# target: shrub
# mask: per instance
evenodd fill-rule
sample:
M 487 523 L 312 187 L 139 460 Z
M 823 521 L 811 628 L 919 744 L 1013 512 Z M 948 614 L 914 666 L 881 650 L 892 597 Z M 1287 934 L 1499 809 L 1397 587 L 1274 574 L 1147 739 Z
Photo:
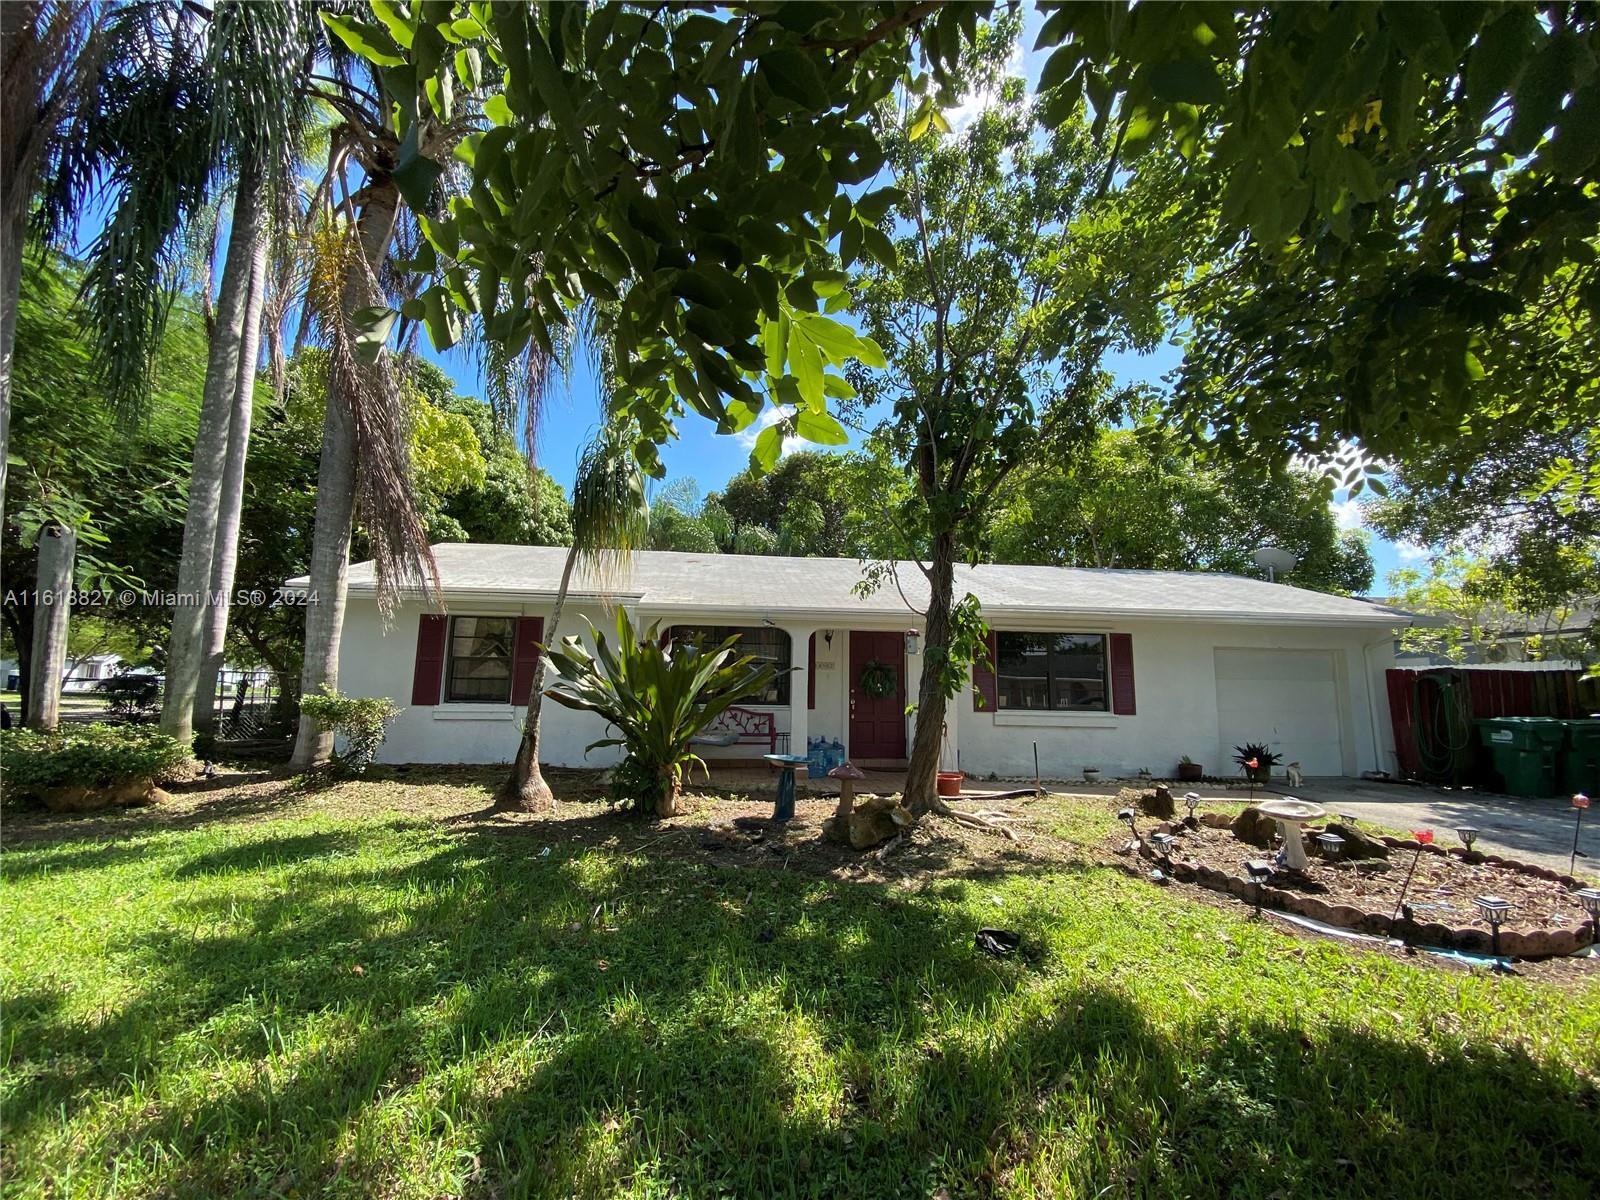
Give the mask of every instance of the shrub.
M 0 731 L 0 768 L 7 790 L 34 795 L 64 786 L 105 787 L 147 778 L 160 782 L 172 777 L 191 757 L 188 745 L 152 727 L 99 724 L 67 724 L 51 734 L 21 729 Z
M 330 766 L 338 773 L 359 775 L 372 763 L 386 739 L 388 723 L 400 712 L 399 707 L 388 697 L 348 697 L 324 686 L 319 693 L 301 697 L 301 711 L 325 728 L 346 739 L 344 752 L 335 754 Z
M 104 699 L 107 711 L 110 715 L 129 720 L 141 719 L 153 713 L 160 699 L 160 679 L 154 675 L 123 673 L 98 681 L 95 688 Z
M 590 625 L 594 654 L 576 637 L 564 638 L 560 648 L 548 651 L 559 681 L 543 694 L 568 708 L 599 713 L 621 736 L 600 739 L 585 749 L 622 745 L 627 757 L 612 774 L 613 798 L 668 817 L 674 813 L 685 770 L 701 760 L 692 750 L 693 738 L 735 702 L 763 691 L 777 674 L 777 668 L 750 655 L 735 655 L 736 636 L 712 648 L 693 642 L 676 644 L 661 638 L 658 623 L 637 635 L 625 610 L 618 608 L 616 625 L 617 643 L 614 648 Z

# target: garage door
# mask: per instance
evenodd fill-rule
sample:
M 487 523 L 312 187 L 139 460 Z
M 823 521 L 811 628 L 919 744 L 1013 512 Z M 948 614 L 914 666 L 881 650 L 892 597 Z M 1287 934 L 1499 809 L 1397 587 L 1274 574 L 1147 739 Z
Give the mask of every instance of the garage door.
M 1217 648 L 1215 654 L 1217 705 L 1224 763 L 1231 764 L 1233 747 L 1249 741 L 1264 741 L 1281 754 L 1283 763 L 1298 762 L 1306 775 L 1343 775 L 1341 708 L 1332 652 Z

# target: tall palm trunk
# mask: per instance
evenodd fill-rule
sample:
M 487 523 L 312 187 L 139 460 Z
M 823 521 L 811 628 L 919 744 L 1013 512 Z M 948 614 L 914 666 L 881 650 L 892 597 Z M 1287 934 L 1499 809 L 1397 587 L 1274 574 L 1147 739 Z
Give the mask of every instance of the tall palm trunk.
M 169 642 L 161 730 L 186 742 L 192 738 L 194 709 L 204 645 L 204 633 L 232 415 L 237 390 L 245 322 L 257 249 L 264 232 L 263 186 L 259 172 L 248 167 L 240 174 L 232 230 L 219 288 L 215 329 L 212 335 L 191 476 L 171 637 Z
M 549 655 L 540 654 L 521 739 L 510 775 L 496 797 L 496 808 L 545 813 L 554 810 L 554 795 L 540 770 L 539 758 L 543 693 Z M 545 641 L 551 645 L 558 632 L 573 572 L 580 554 L 580 547 L 575 540 L 566 557 Z
M 6 457 L 8 453 L 14 343 L 20 295 L 22 261 L 27 225 L 26 210 L 0 223 L 0 518 L 3 518 L 7 476 Z
M 325 415 L 309 578 L 310 596 L 306 605 L 306 638 L 301 680 L 301 694 L 312 694 L 322 687 L 337 688 L 339 648 L 347 596 L 349 551 L 356 496 L 356 435 L 351 413 L 346 408 L 349 399 L 330 387 Z M 377 175 L 363 189 L 364 204 L 359 219 L 360 260 L 350 266 L 343 289 L 340 320 L 346 322 L 346 337 L 353 343 L 355 333 L 348 325 L 350 314 L 374 302 L 370 280 L 375 279 L 392 243 L 400 201 L 398 189 L 388 175 Z M 333 751 L 333 735 L 302 714 L 290 765 L 303 770 L 326 762 Z
M 194 710 L 194 727 L 204 734 L 215 732 L 217 684 L 222 665 L 236 571 L 244 484 L 266 288 L 267 240 L 263 235 L 257 239 L 250 280 L 250 291 L 244 312 L 238 372 L 229 429 L 212 563 L 211 588 L 212 600 L 205 610 L 202 653 Z
M 39 598 L 34 612 L 31 665 L 26 721 L 29 728 L 52 732 L 58 725 L 60 697 L 67 652 L 70 613 L 69 596 L 73 583 L 77 533 L 69 527 L 50 523 L 39 532 L 37 582 Z

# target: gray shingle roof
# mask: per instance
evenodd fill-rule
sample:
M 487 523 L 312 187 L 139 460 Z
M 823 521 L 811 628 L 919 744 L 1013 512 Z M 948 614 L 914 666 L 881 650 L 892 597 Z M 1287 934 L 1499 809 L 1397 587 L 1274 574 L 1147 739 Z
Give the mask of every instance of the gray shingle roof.
M 1358 624 L 1393 627 L 1408 624 L 1411 615 L 1381 605 L 1228 574 L 1001 565 L 957 566 L 956 595 L 973 592 L 989 615 L 1014 614 L 1179 617 L 1271 623 Z M 703 554 L 649 551 L 636 554 L 626 575 L 609 587 L 609 593 L 628 602 L 666 610 L 747 611 L 757 615 L 905 614 L 905 605 L 892 582 L 863 599 L 852 592 L 864 575 L 858 560 Z M 566 554 L 565 548 L 458 543 L 433 546 L 447 601 L 481 598 L 549 597 L 556 592 Z M 901 563 L 897 573 L 908 600 L 919 609 L 925 606 L 928 588 L 916 564 Z M 353 595 L 371 595 L 376 584 L 372 562 L 351 565 L 349 580 Z M 573 580 L 572 595 L 591 595 L 608 590 L 582 571 Z

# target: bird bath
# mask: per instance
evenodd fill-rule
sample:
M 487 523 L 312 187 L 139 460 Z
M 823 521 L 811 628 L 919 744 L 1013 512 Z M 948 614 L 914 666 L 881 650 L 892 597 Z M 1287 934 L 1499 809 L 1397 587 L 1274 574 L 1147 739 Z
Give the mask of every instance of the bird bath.
M 1259 813 L 1277 821 L 1283 844 L 1284 866 L 1301 872 L 1309 865 L 1304 846 L 1301 827 L 1305 822 L 1323 819 L 1328 814 L 1321 806 L 1291 797 L 1264 802 L 1257 806 Z

